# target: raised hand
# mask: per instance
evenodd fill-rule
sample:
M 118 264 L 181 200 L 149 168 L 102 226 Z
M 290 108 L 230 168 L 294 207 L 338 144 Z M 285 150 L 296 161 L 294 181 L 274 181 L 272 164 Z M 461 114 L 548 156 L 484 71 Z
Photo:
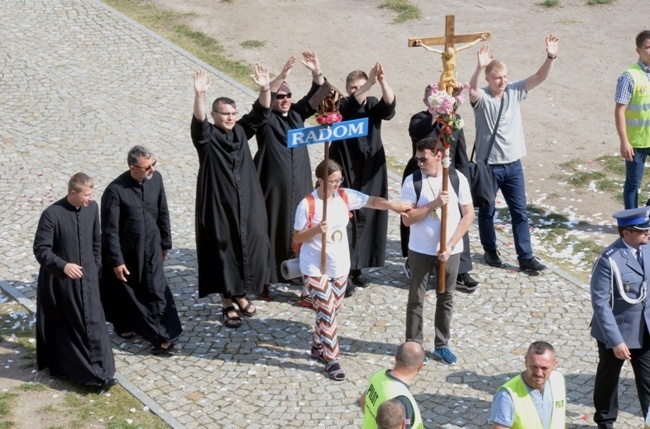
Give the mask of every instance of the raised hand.
M 204 94 L 211 86 L 211 82 L 208 76 L 206 70 L 200 69 L 195 73 L 194 80 L 194 88 L 196 93 Z
M 320 66 L 319 61 L 314 51 L 305 50 L 307 51 L 302 52 L 303 58 L 301 61 L 302 64 L 313 73 L 320 73 Z
M 376 79 L 380 84 L 384 82 L 384 74 L 383 65 L 379 62 L 376 64 L 377 68 Z
M 284 81 L 287 77 L 295 65 L 297 60 L 295 56 L 291 56 L 287 61 L 284 66 L 280 74 L 280 75 Z
M 558 53 L 558 46 L 559 38 L 553 34 L 549 34 L 546 38 L 546 49 L 548 56 L 553 57 L 555 57 Z
M 256 85 L 257 85 L 261 88 L 268 87 L 270 82 L 267 68 L 260 64 L 256 64 L 253 68 L 254 74 L 251 76 Z
M 378 61 L 370 70 L 368 82 L 372 85 L 377 82 L 377 75 L 378 69 L 381 65 Z
M 480 68 L 484 68 L 493 60 L 494 56 L 490 53 L 490 49 L 489 45 L 485 44 L 487 45 L 482 45 L 479 49 L 477 53 L 477 57 L 478 65 Z

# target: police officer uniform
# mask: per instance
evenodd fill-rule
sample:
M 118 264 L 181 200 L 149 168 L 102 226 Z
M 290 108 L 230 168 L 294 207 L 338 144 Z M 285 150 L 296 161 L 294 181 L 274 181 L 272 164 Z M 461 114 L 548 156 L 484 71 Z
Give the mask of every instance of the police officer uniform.
M 592 306 L 594 312 L 591 325 L 591 336 L 597 340 L 599 359 L 595 381 L 594 393 L 595 421 L 599 428 L 612 428 L 618 413 L 618 381 L 624 360 L 617 358 L 614 353 L 613 348 L 624 343 L 630 351 L 632 368 L 634 372 L 639 399 L 645 418 L 650 402 L 650 310 L 646 304 L 647 286 L 650 281 L 650 246 L 640 245 L 637 250 L 621 237 L 603 251 L 594 264 L 590 285 Z M 641 232 L 650 230 L 650 206 L 636 209 L 623 210 L 614 214 L 619 227 Z

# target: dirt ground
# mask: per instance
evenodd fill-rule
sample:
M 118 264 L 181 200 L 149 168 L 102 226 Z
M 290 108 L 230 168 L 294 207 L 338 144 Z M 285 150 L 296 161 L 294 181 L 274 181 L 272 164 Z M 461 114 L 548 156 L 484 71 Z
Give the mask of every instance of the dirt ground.
M 452 14 L 456 16 L 456 33 L 491 32 L 490 46 L 495 57 L 507 62 L 510 81 L 524 79 L 537 71 L 545 58 L 544 37 L 552 32 L 560 38 L 559 56 L 548 80 L 530 93 L 523 107 L 524 125 L 528 155 L 522 160 L 526 169 L 528 201 L 580 218 L 589 218 L 591 224 L 612 220 L 610 214 L 621 208 L 618 203 L 598 191 L 576 190 L 564 183 L 561 163 L 575 159 L 584 160 L 587 169 L 590 161 L 600 156 L 618 154 L 618 140 L 613 122 L 614 94 L 616 80 L 621 71 L 638 59 L 633 39 L 639 31 L 649 28 L 646 15 L 647 0 L 614 0 L 612 5 L 588 6 L 585 0 L 560 0 L 559 6 L 547 8 L 540 5 L 540 0 L 513 1 L 508 0 L 450 1 L 410 0 L 422 10 L 421 19 L 400 24 L 393 24 L 396 12 L 379 8 L 382 0 L 276 0 L 271 3 L 264 0 L 152 0 L 159 6 L 179 12 L 193 14 L 187 24 L 220 40 L 231 57 L 251 63 L 260 62 L 276 74 L 289 57 L 307 49 L 315 50 L 319 58 L 325 75 L 338 89 L 345 89 L 345 75 L 355 69 L 369 70 L 374 62 L 381 61 L 386 71 L 386 78 L 397 95 L 397 113 L 394 119 L 384 124 L 382 135 L 388 154 L 403 162 L 411 155 L 407 129 L 410 116 L 423 109 L 423 88 L 432 81 L 438 80 L 442 69 L 440 57 L 421 48 L 407 48 L 407 38 L 444 35 L 445 15 Z M 478 46 L 458 54 L 459 78 L 467 82 L 475 69 Z M 289 79 L 295 94 L 304 94 L 310 82 L 307 70 L 298 65 Z M 470 152 L 474 137 L 473 115 L 468 102 L 459 109 L 466 120 L 465 131 Z M 239 45 L 248 39 L 267 42 L 263 48 L 245 49 Z M 381 96 L 377 87 L 371 94 Z

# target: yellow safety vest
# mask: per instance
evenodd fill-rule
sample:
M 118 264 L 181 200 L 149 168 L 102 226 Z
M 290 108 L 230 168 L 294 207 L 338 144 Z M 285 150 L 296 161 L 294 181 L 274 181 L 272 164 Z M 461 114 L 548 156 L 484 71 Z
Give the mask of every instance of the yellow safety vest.
M 379 370 L 371 377 L 365 400 L 364 418 L 363 429 L 377 429 L 376 418 L 378 407 L 384 402 L 399 396 L 403 396 L 407 397 L 411 404 L 414 411 L 413 420 L 411 423 L 411 429 L 424 429 L 423 423 L 418 406 L 414 398 L 405 384 L 388 377 L 389 370 Z
M 633 148 L 646 148 L 650 147 L 650 82 L 645 72 L 637 63 L 625 71 L 632 76 L 634 83 L 634 91 L 631 99 L 625 111 L 626 128 L 628 140 Z
M 520 374 L 500 387 L 498 390 L 505 389 L 509 392 L 514 404 L 515 419 L 511 429 L 543 429 L 541 418 L 530 396 L 530 393 Z M 553 407 L 549 429 L 564 429 L 565 425 L 565 420 L 566 398 L 564 377 L 558 372 L 554 370 L 549 379 L 553 402 Z

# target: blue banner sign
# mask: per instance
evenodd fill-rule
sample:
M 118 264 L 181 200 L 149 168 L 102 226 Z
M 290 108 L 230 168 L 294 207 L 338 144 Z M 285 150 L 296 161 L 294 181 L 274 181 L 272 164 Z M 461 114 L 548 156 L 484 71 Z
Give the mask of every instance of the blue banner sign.
M 308 145 L 320 143 L 324 143 L 328 141 L 336 141 L 350 138 L 366 136 L 368 133 L 368 117 L 363 119 L 353 120 L 335 123 L 330 126 L 321 126 L 298 129 L 288 131 L 287 148 L 293 148 L 302 145 Z

